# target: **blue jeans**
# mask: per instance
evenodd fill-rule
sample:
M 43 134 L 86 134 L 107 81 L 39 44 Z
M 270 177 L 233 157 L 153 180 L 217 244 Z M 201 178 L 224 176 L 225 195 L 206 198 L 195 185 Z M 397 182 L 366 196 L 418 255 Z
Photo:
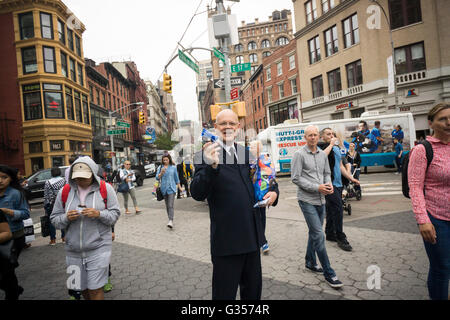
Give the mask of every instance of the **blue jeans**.
M 50 221 L 50 227 L 49 225 L 50 231 L 50 240 L 56 240 L 56 229 L 52 223 Z M 45 207 L 44 209 L 49 218 L 50 216 L 52 211 Z M 65 230 L 63 229 L 61 229 L 61 238 L 64 238 L 65 236 Z
M 331 267 L 325 245 L 325 235 L 323 231 L 323 222 L 325 214 L 325 205 L 317 206 L 299 200 L 299 204 L 304 216 L 309 229 L 309 235 L 307 249 L 305 258 L 306 262 L 306 265 L 312 267 L 317 265 L 316 258 L 316 253 L 324 272 L 325 277 L 330 278 L 336 276 L 335 271 Z
M 432 215 L 428 214 L 429 218 L 435 229 L 437 238 L 436 240 L 436 244 L 432 244 L 424 241 L 425 248 L 429 259 L 430 264 L 427 283 L 430 299 L 435 300 L 448 300 L 448 289 L 450 277 L 450 221 L 440 220 L 433 217 Z

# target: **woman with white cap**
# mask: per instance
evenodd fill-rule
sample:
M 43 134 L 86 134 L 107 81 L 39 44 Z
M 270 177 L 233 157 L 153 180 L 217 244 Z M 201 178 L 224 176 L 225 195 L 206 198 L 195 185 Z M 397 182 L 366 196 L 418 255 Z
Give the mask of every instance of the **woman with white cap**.
M 79 279 L 71 289 L 82 291 L 83 297 L 87 300 L 103 300 L 104 296 L 103 287 L 108 281 L 108 267 L 110 262 L 112 246 L 112 237 L 111 228 L 119 218 L 120 213 L 118 200 L 114 188 L 97 177 L 98 167 L 90 157 L 81 157 L 71 165 L 68 184 L 59 192 L 50 218 L 55 227 L 59 229 L 66 229 L 66 258 L 67 266 L 73 270 L 78 271 Z

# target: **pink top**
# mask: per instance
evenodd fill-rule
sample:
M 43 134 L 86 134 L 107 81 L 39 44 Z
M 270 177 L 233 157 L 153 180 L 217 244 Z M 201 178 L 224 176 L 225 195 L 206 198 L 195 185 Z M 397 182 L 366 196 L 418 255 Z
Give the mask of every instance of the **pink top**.
M 79 186 L 78 185 L 78 189 L 80 201 L 81 206 L 82 205 L 86 205 L 85 203 L 85 199 L 87 195 L 90 191 L 91 190 L 91 186 L 87 187 L 89 188 L 84 189 Z
M 436 138 L 428 136 L 427 139 L 431 144 L 433 149 L 433 159 L 427 171 L 427 163 L 425 147 L 422 145 L 418 145 L 414 148 L 409 160 L 408 175 L 408 179 L 410 191 L 409 193 L 412 201 L 413 210 L 418 224 L 431 223 L 426 210 L 436 219 L 450 221 L 450 143 L 445 144 Z

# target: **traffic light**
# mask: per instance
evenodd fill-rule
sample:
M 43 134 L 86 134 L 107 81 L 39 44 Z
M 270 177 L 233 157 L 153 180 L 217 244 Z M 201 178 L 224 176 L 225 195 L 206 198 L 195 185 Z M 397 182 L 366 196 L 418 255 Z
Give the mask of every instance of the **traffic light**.
M 164 73 L 163 78 L 163 91 L 167 92 L 168 93 L 172 93 L 172 80 L 170 75 Z
M 139 123 L 141 124 L 145 124 L 145 117 L 144 112 L 140 111 L 139 114 Z
M 211 118 L 214 122 L 215 121 L 218 113 L 222 110 L 220 105 L 211 105 L 210 108 L 211 114 Z
M 232 109 L 238 116 L 238 118 L 241 118 L 246 116 L 245 102 L 240 101 L 238 102 L 237 102 L 232 105 Z

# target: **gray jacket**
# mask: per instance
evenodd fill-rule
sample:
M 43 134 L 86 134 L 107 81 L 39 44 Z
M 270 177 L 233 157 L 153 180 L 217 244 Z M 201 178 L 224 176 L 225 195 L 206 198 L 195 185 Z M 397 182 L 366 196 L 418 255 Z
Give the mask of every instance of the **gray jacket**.
M 299 200 L 306 202 L 313 205 L 325 205 L 325 196 L 318 191 L 320 184 L 331 183 L 331 173 L 327 156 L 319 147 L 315 153 L 311 152 L 307 145 L 305 145 L 295 152 L 291 164 L 291 176 L 292 182 L 298 186 L 298 191 L 297 195 Z
M 85 203 L 88 208 L 93 208 L 100 211 L 100 217 L 96 218 L 90 218 L 82 216 L 71 222 L 67 217 L 67 212 L 71 210 L 76 210 L 80 202 L 78 194 L 78 188 L 75 181 L 71 178 L 73 165 L 70 169 L 69 183 L 71 188 L 64 208 L 62 201 L 62 188 L 58 193 L 52 213 L 50 217 L 52 224 L 59 229 L 66 229 L 66 251 L 68 256 L 83 258 L 105 252 L 110 252 L 112 247 L 112 235 L 111 228 L 116 222 L 120 215 L 119 203 L 115 192 L 112 186 L 106 183 L 107 193 L 107 210 L 100 192 L 100 179 L 96 174 L 93 175 L 95 179 L 90 191 L 86 196 Z M 95 174 L 98 170 L 98 167 L 92 159 L 88 157 L 80 157 L 74 164 L 82 162 L 87 164 Z

